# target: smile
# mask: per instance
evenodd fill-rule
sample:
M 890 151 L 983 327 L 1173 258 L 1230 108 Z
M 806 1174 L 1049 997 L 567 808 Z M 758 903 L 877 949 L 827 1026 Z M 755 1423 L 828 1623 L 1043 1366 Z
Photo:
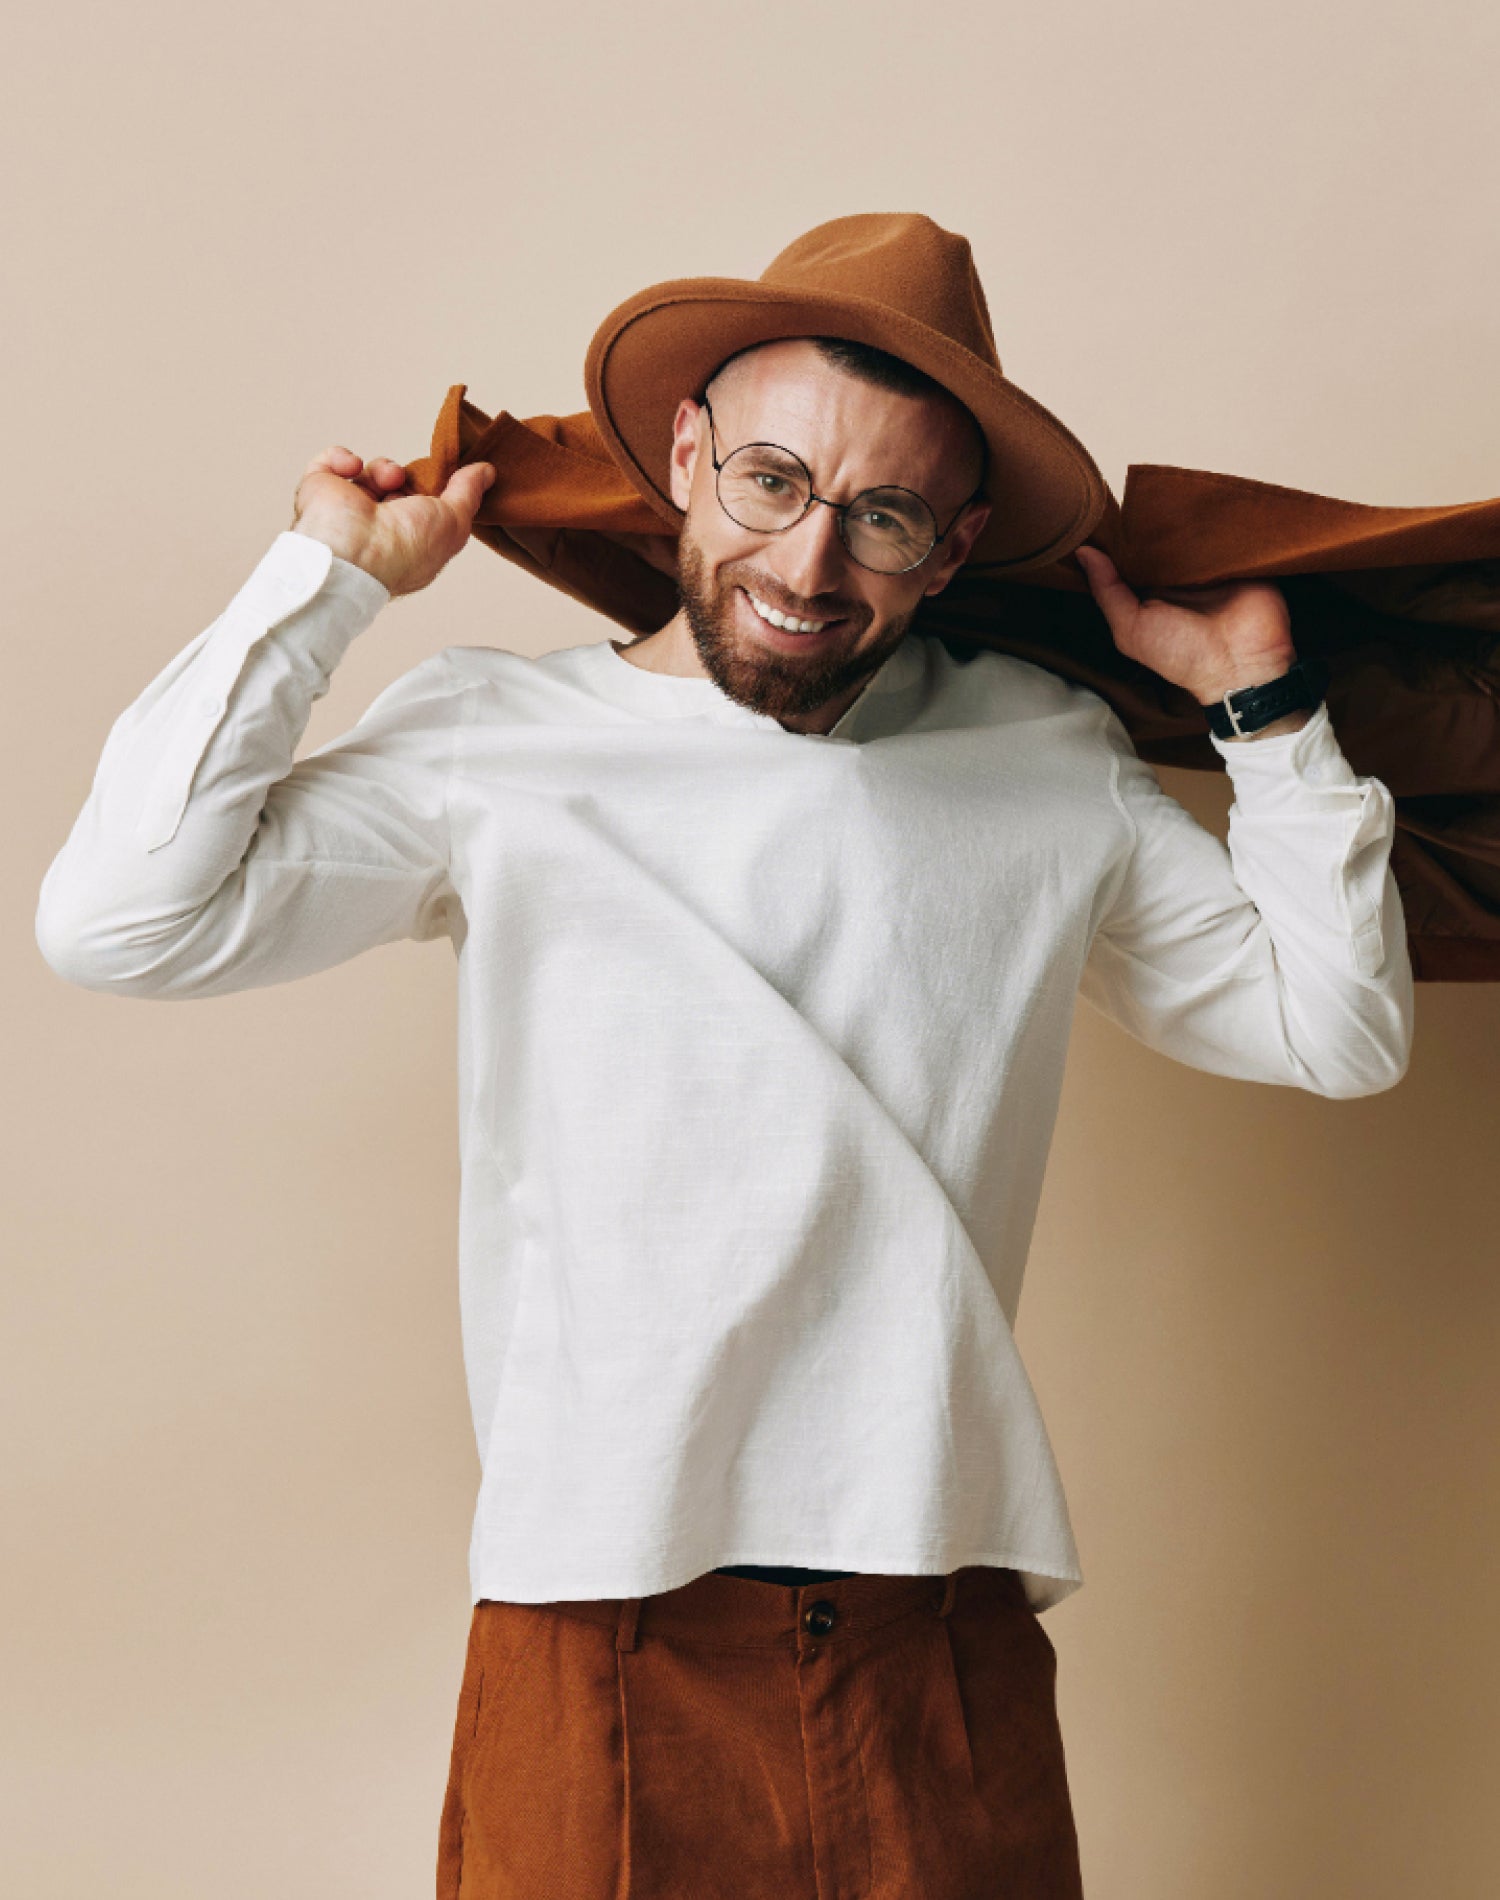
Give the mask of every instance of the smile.
M 799 633 L 816 633 L 833 624 L 832 620 L 811 621 L 798 619 L 784 614 L 761 601 L 746 589 L 742 589 L 758 616 L 769 624 L 779 629 Z

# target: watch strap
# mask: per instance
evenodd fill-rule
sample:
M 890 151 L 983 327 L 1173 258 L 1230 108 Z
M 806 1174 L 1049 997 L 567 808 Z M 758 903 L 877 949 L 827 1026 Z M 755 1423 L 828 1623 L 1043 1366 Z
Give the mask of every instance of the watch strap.
M 1219 738 L 1229 739 L 1252 733 L 1299 709 L 1314 709 L 1325 697 L 1329 674 L 1327 663 L 1319 657 L 1302 657 L 1277 679 L 1232 691 L 1219 700 L 1202 704 L 1211 730 Z

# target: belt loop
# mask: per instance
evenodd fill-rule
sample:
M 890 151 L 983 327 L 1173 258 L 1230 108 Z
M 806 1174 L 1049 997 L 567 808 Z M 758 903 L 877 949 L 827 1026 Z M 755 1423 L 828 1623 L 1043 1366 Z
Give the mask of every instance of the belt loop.
M 959 1570 L 954 1570 L 947 1574 L 943 1596 L 937 1613 L 941 1616 L 947 1616 L 952 1609 L 955 1598 Z
M 622 1599 L 617 1625 L 616 1650 L 633 1650 L 636 1645 L 636 1631 L 641 1602 L 639 1598 Z

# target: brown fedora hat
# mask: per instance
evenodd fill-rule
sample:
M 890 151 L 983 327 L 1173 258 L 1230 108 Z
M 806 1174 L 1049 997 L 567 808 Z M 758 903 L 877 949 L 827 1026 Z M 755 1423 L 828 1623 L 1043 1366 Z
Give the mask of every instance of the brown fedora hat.
M 1108 487 L 1089 453 L 1064 425 L 1002 373 L 985 296 L 966 240 L 921 214 L 849 215 L 821 224 L 789 244 L 756 280 L 690 277 L 651 285 L 610 312 L 592 338 L 585 362 L 586 399 L 606 445 L 649 504 L 676 528 L 684 517 L 670 496 L 669 473 L 674 415 L 683 396 L 698 399 L 720 363 L 751 344 L 800 336 L 833 335 L 876 346 L 927 373 L 968 407 L 988 438 L 989 469 L 982 493 L 993 509 L 967 560 L 1000 569 L 1038 566 L 1060 559 L 1088 537 L 1106 507 Z

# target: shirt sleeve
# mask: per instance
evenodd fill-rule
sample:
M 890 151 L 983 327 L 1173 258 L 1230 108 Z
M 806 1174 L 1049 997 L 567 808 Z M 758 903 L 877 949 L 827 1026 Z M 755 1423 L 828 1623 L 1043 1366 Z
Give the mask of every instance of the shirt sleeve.
M 1092 940 L 1079 991 L 1087 1002 L 1145 1044 L 1194 1067 L 1237 1078 L 1298 1087 L 1329 1097 L 1355 1097 L 1391 1088 L 1407 1070 L 1413 1031 L 1413 986 L 1404 915 L 1389 861 L 1395 821 L 1394 799 L 1380 780 L 1355 774 L 1340 748 L 1324 701 L 1300 729 L 1237 742 L 1212 736 L 1234 788 L 1226 846 L 1165 791 L 1112 709 L 1106 708 L 1105 733 L 1114 753 L 1116 795 L 1134 830 L 1134 848 Z
M 383 692 L 349 733 L 294 763 L 294 751 L 339 659 L 391 597 L 381 582 L 313 538 L 290 530 L 280 534 L 225 611 L 172 660 L 112 726 L 84 807 L 44 878 L 34 927 L 43 958 L 65 980 L 99 992 L 167 999 L 204 997 L 282 982 L 324 969 L 384 941 L 453 934 L 461 909 L 450 876 L 447 787 L 464 693 L 447 651 L 421 663 Z

